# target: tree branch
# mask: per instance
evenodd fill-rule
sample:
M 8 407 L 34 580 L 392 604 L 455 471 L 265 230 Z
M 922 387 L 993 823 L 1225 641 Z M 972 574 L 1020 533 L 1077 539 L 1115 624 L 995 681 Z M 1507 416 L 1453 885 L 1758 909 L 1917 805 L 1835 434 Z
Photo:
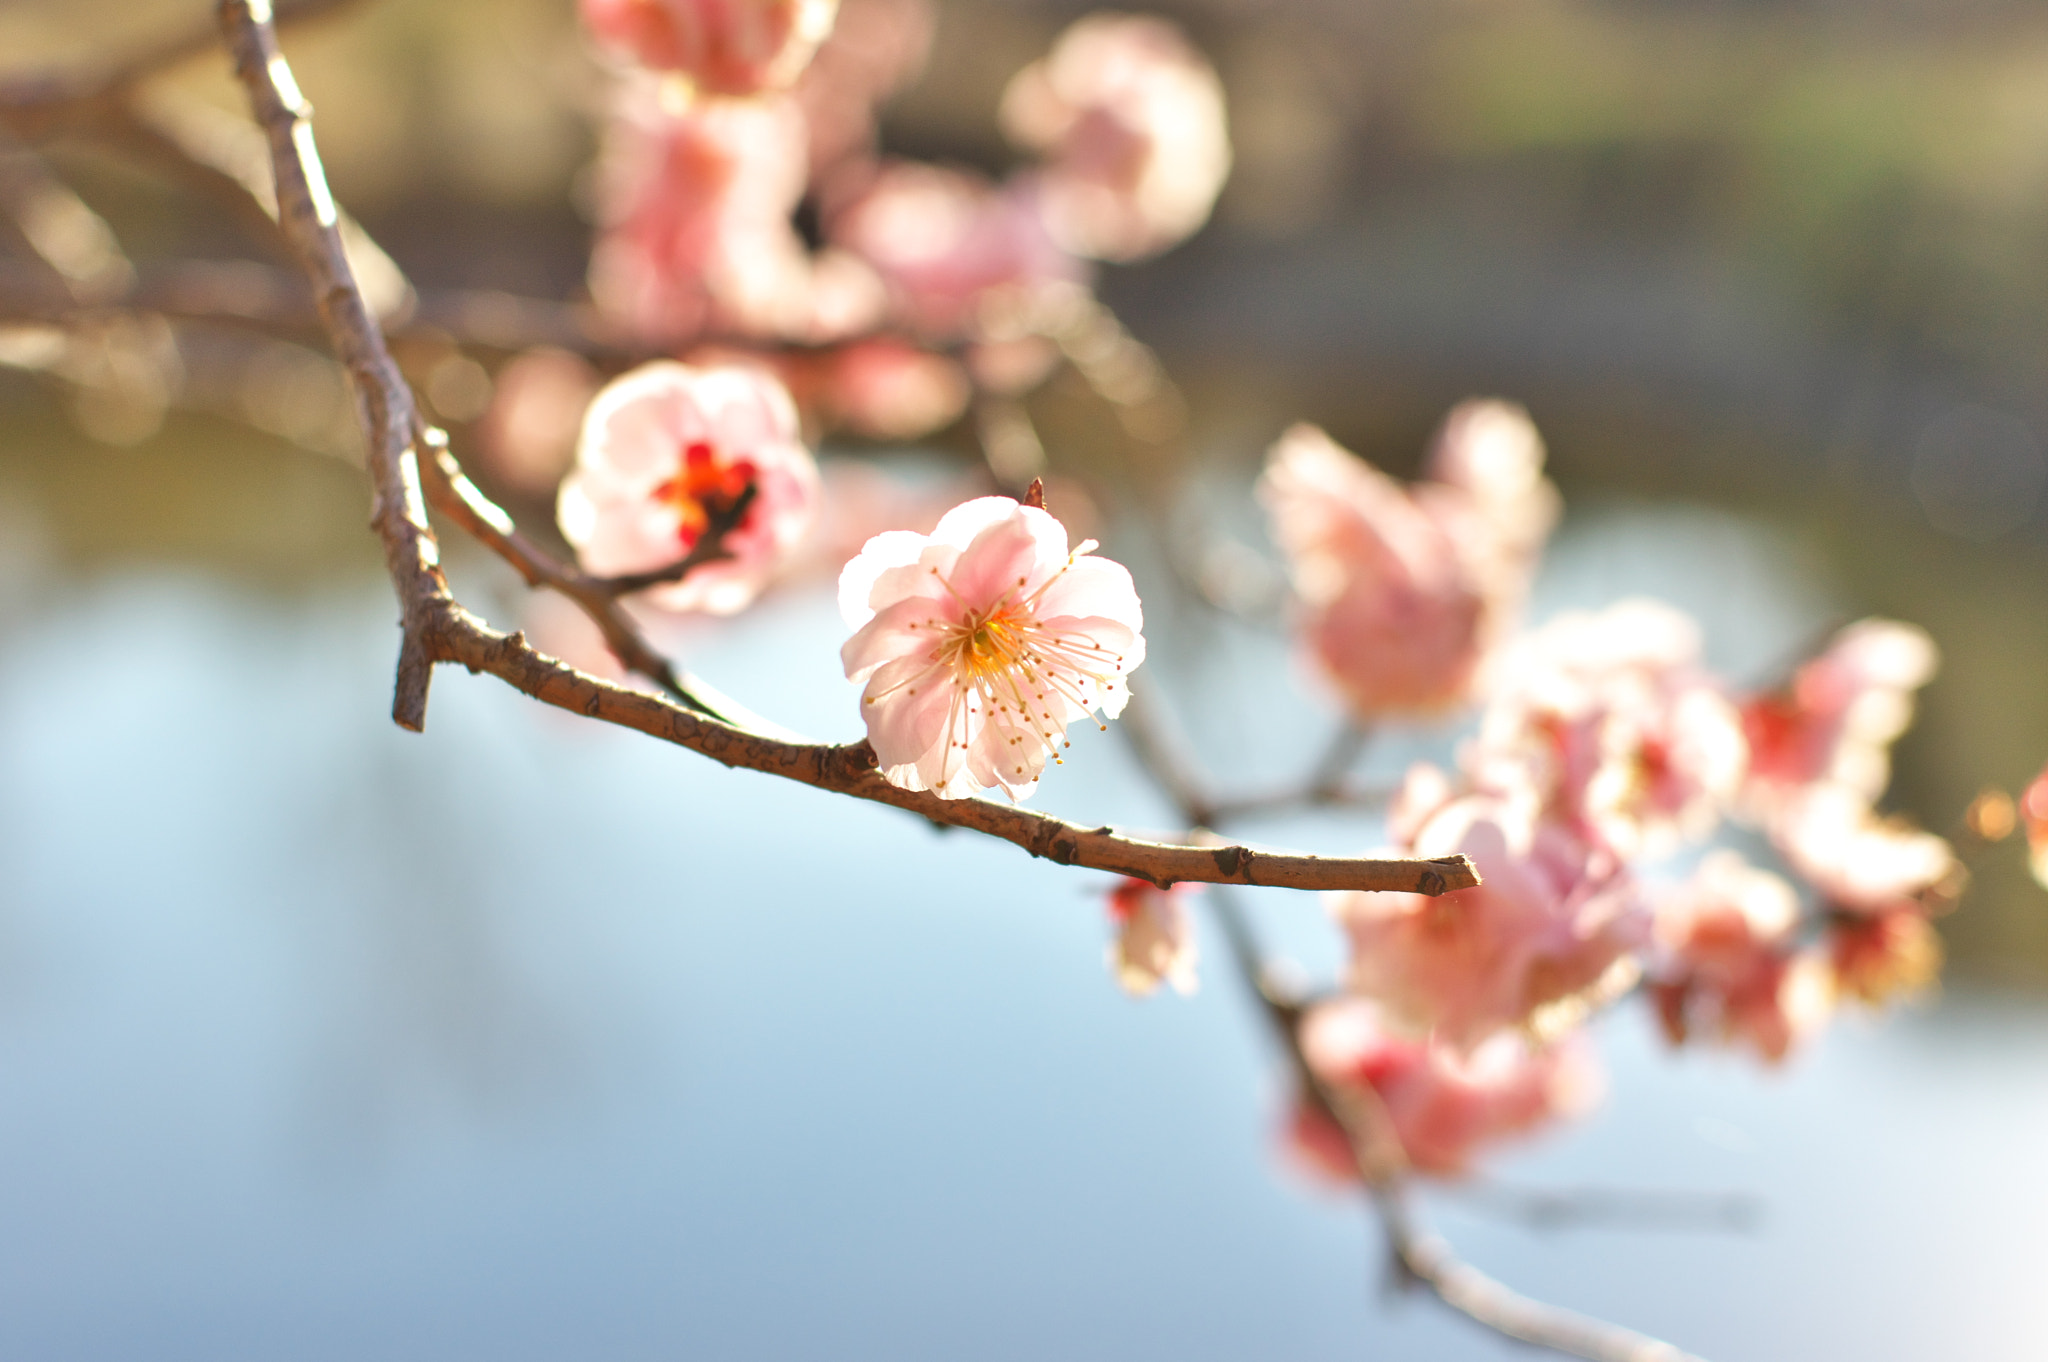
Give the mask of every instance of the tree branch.
M 1039 857 L 1168 884 L 1182 880 L 1302 888 L 1447 892 L 1479 882 L 1467 859 L 1411 860 L 1331 858 L 1273 853 L 1238 845 L 1201 847 L 1144 841 L 985 799 L 947 800 L 894 787 L 880 776 L 867 743 L 839 746 L 811 743 L 744 728 L 668 699 L 606 683 L 535 651 L 520 635 L 495 632 L 460 605 L 449 592 L 422 495 L 419 450 L 429 449 L 427 478 L 440 505 L 533 580 L 562 590 L 570 575 L 519 537 L 511 518 L 469 485 L 446 447 L 430 444 L 412 397 L 352 276 L 339 229 L 340 216 L 322 175 L 305 102 L 277 45 L 265 0 L 221 0 L 221 26 L 274 161 L 280 222 L 310 280 L 324 327 L 357 395 L 368 444 L 366 467 L 373 485 L 373 527 L 383 541 L 405 631 L 395 720 L 414 730 L 424 725 L 428 672 L 433 662 L 453 662 L 494 675 L 543 702 L 672 741 L 717 760 L 911 811 L 937 823 L 971 828 L 1012 842 Z

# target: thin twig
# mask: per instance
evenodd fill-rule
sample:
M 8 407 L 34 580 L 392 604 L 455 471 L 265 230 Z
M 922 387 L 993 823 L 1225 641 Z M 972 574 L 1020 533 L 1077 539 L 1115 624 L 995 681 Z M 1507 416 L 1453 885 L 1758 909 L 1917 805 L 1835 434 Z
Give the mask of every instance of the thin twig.
M 615 596 L 629 594 L 660 585 L 680 582 L 697 568 L 734 557 L 726 542 L 727 538 L 741 526 L 759 494 L 759 483 L 750 482 L 728 503 L 707 508 L 705 529 L 682 558 L 664 566 L 640 572 L 590 579 L 597 588 Z
M 538 569 L 546 558 L 519 539 L 511 518 L 468 485 L 451 453 L 428 444 L 411 395 L 351 274 L 338 229 L 339 216 L 319 166 L 306 105 L 277 46 L 264 0 L 222 0 L 219 13 L 235 66 L 271 148 L 282 225 L 311 281 L 331 343 L 356 391 L 369 447 L 365 465 L 373 486 L 373 527 L 380 536 L 401 608 L 402 643 L 396 721 L 415 730 L 424 725 L 428 678 L 434 663 L 451 662 L 494 675 L 543 702 L 668 740 L 717 760 L 914 812 L 936 823 L 966 827 L 1013 842 L 1036 856 L 1168 884 L 1180 880 L 1293 887 L 1446 892 L 1478 883 L 1468 860 L 1326 858 L 1266 852 L 1239 845 L 1208 847 L 1149 842 L 981 798 L 948 800 L 890 785 L 875 768 L 874 753 L 865 742 L 844 746 L 803 742 L 728 723 L 668 699 L 600 681 L 532 649 L 521 635 L 493 631 L 452 597 L 443 576 L 421 489 L 420 447 L 431 448 L 429 482 L 446 482 L 448 495 L 437 495 L 521 570 Z
M 1590 1227 L 1644 1230 L 1754 1232 L 1762 1219 L 1763 1203 L 1750 1194 L 1582 1187 L 1576 1188 L 1525 1188 L 1487 1178 L 1447 1186 L 1445 1194 L 1476 1210 L 1496 1215 L 1537 1231 Z
M 1306 790 L 1311 802 L 1327 801 L 1343 790 L 1347 778 L 1370 743 L 1372 735 L 1371 726 L 1347 717 L 1333 737 L 1306 784 Z

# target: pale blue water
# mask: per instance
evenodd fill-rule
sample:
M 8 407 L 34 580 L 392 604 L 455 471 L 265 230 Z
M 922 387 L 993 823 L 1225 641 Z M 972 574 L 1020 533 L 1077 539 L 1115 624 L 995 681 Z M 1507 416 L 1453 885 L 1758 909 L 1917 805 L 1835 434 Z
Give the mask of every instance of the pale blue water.
M 993 843 L 743 772 L 548 712 L 488 680 L 443 672 L 424 738 L 387 724 L 392 612 L 372 582 L 287 604 L 202 578 L 118 576 L 0 604 L 0 1355 L 9 1358 L 1482 1359 L 1524 1355 L 1419 1300 L 1388 1300 L 1363 1214 L 1294 1180 L 1269 1148 L 1281 1091 L 1254 1017 L 1220 972 L 1194 1000 L 1126 1001 L 1107 981 L 1094 881 Z M 1614 1094 L 1596 1117 L 1500 1162 L 1518 1183 L 1753 1191 L 1769 1208 L 1756 1235 L 1528 1231 L 1445 1201 L 1438 1219 L 1474 1259 L 1524 1289 L 1662 1334 L 1715 1359 L 2037 1359 L 2047 1354 L 2048 1013 L 2027 1001 L 1953 995 L 1936 1010 L 1841 1026 L 1783 1075 L 1714 1055 L 1665 1056 L 1633 1009 L 1603 1027 Z M 853 731 L 829 603 L 802 596 L 694 646 L 689 663 L 781 722 L 833 738 Z M 1037 802 L 1080 818 L 1164 823 L 1113 741 L 1091 734 Z M 1256 904 L 1274 938 L 1318 968 L 1336 956 L 1312 899 L 1269 894 Z M 1268 740 L 1294 753 L 1330 721 L 1307 699 L 1267 710 Z M 1609 574 L 1628 535 L 1561 547 L 1559 573 Z M 1329 850 L 1371 841 L 1370 828 L 1319 819 L 1286 834 Z M 1247 676 L 1269 686 L 1286 663 L 1272 648 Z

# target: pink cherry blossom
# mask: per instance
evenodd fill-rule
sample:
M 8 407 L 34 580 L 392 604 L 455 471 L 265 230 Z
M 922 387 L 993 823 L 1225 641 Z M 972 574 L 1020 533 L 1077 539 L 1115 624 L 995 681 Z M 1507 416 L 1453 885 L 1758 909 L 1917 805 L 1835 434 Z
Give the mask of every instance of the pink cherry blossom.
M 1878 816 L 1859 791 L 1840 784 L 1822 783 L 1806 787 L 1783 808 L 1770 824 L 1774 841 L 1792 865 L 1834 909 L 1873 915 L 1897 909 L 1945 905 L 1959 890 L 1963 872 L 1948 841 L 1902 821 Z
M 1196 991 L 1197 950 L 1188 904 L 1197 887 L 1179 883 L 1164 891 L 1142 879 L 1126 878 L 1108 895 L 1108 911 L 1118 933 L 1108 952 L 1108 962 L 1121 988 L 1137 997 L 1150 996 L 1163 981 L 1183 996 Z
M 878 324 L 887 301 L 880 280 L 866 264 L 840 251 L 809 256 L 791 221 L 806 184 L 804 122 L 795 104 L 786 97 L 743 100 L 683 96 L 649 78 L 624 82 L 606 136 L 599 178 L 600 233 L 590 265 L 589 287 L 600 312 L 637 339 L 674 343 L 714 329 L 824 343 Z
M 706 92 L 721 95 L 748 95 L 785 88 L 800 74 L 833 25 L 836 0 L 581 0 L 582 18 L 595 37 L 649 69 L 681 73 Z
M 1488 599 L 1458 542 L 1446 526 L 1390 478 L 1338 446 L 1318 428 L 1298 424 L 1274 444 L 1258 486 L 1304 608 L 1303 638 L 1321 668 L 1360 715 L 1441 710 L 1465 700 L 1487 648 Z
M 1451 1178 L 1469 1171 L 1474 1158 L 1488 1146 L 1586 1111 L 1598 1100 L 1602 1085 L 1596 1061 L 1578 1036 L 1549 1046 L 1533 1046 L 1520 1036 L 1500 1035 L 1468 1054 L 1398 1032 L 1371 1003 L 1353 999 L 1315 1006 L 1301 1020 L 1301 1051 L 1317 1079 L 1338 1089 L 1369 1089 L 1383 1106 L 1410 1164 L 1420 1173 Z M 1356 1164 L 1347 1139 L 1313 1103 L 1298 1105 L 1290 1133 L 1291 1142 L 1310 1166 L 1344 1184 L 1357 1181 Z
M 598 307 L 637 336 L 652 340 L 680 339 L 739 317 L 751 320 L 802 272 L 802 247 L 788 219 L 805 189 L 803 122 L 794 105 L 784 100 L 735 100 L 680 97 L 657 82 L 640 78 L 623 84 L 606 137 L 599 178 L 600 236 L 591 261 L 590 288 Z
M 1813 782 L 1831 782 L 1876 800 L 1889 782 L 1889 746 L 1912 720 L 1912 693 L 1934 676 L 1939 658 L 1931 638 L 1916 626 L 1880 619 L 1866 619 L 1839 631 L 1823 653 L 1801 665 L 1785 689 L 1757 696 L 1745 705 L 1743 715 L 1751 749 L 1748 803 L 1766 816 Z
M 1015 799 L 1032 791 L 1049 756 L 1058 762 L 1067 725 L 1095 711 L 1113 719 L 1127 702 L 1127 675 L 1143 661 L 1142 611 L 1130 574 L 1119 564 L 1091 555 L 1092 540 L 1069 550 L 1066 529 L 1050 514 L 1003 497 L 983 497 L 952 509 L 929 536 L 904 531 L 878 535 L 843 570 L 839 593 L 842 612 L 856 632 L 841 651 L 848 678 L 865 683 L 862 711 L 881 771 L 892 784 L 954 798 L 999 785 Z
M 642 366 L 614 381 L 599 394 L 586 415 L 574 469 L 560 491 L 557 520 L 586 572 L 609 576 L 652 570 L 678 560 L 698 541 L 711 515 L 728 507 L 751 485 L 756 493 L 744 517 L 724 541 L 731 558 L 699 566 L 680 582 L 653 587 L 647 598 L 666 609 L 729 614 L 747 605 L 799 544 L 817 512 L 819 477 L 811 455 L 800 441 L 794 407 L 783 385 L 763 370 L 741 365 L 697 368 L 665 361 Z
M 1183 240 L 1205 223 L 1232 163 L 1221 83 L 1208 63 L 1173 24 L 1150 16 L 1094 14 L 1067 28 L 1046 57 L 1020 71 L 1005 91 L 1001 108 L 1002 127 L 1015 144 L 1046 155 L 1041 194 L 1049 228 L 1065 249 L 1091 258 L 1125 261 L 1155 254 Z
M 1660 852 L 1708 832 L 1736 798 L 1746 765 L 1746 746 L 1738 711 L 1700 667 L 1698 628 L 1690 618 L 1659 602 L 1626 600 L 1599 612 L 1565 612 L 1519 643 L 1501 667 L 1508 679 L 1489 705 L 1471 764 L 1482 770 L 1516 762 L 1526 767 L 1553 815 L 1571 822 L 1624 856 Z
M 872 155 L 877 106 L 910 82 L 923 70 L 937 23 L 933 0 L 841 0 L 834 28 L 793 90 L 808 124 L 813 177 L 823 175 L 843 161 Z
M 1617 858 L 1567 825 L 1541 816 L 1541 802 L 1534 788 L 1461 793 L 1430 809 L 1430 796 L 1447 791 L 1440 778 L 1425 767 L 1410 777 L 1411 789 L 1397 806 L 1398 818 L 1411 830 L 1401 850 L 1430 858 L 1460 852 L 1470 855 L 1484 880 L 1481 886 L 1436 897 L 1397 893 L 1340 893 L 1327 896 L 1331 910 L 1351 938 L 1350 989 L 1382 1004 L 1392 1019 L 1459 1050 L 1470 1050 L 1503 1029 L 1518 1027 L 1549 1034 L 1615 996 L 1638 977 L 1634 952 L 1648 941 L 1649 919 L 1640 892 Z
M 935 339 L 968 334 L 986 295 L 1001 292 L 1025 294 L 1081 278 L 1082 268 L 1048 238 L 1027 186 L 1000 188 L 969 172 L 910 162 L 893 162 L 881 166 L 864 186 L 849 194 L 828 214 L 831 239 L 874 266 L 886 283 L 897 314 L 907 326 Z
M 1782 1060 L 1794 1043 L 1815 1031 L 1831 1009 L 1831 991 L 1826 967 L 1819 959 L 1796 951 L 1792 936 L 1799 917 L 1796 892 L 1782 878 L 1749 865 L 1738 853 L 1722 850 L 1706 856 L 1689 882 L 1659 897 L 1656 908 L 1656 937 L 1660 955 L 1650 991 L 1667 1036 L 1676 1045 L 1701 1032 L 1727 1043 L 1745 1043 L 1770 1062 Z

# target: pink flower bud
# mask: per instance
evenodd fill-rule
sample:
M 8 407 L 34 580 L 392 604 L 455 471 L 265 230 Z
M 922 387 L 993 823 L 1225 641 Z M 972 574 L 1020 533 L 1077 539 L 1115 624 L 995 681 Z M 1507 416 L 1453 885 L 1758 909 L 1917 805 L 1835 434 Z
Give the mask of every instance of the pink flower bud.
M 581 0 L 582 17 L 595 37 L 647 68 L 683 74 L 705 92 L 723 95 L 747 95 L 786 88 L 799 76 L 832 27 L 837 0 Z
M 1196 989 L 1197 947 L 1187 905 L 1197 888 L 1190 884 L 1177 884 L 1164 891 L 1143 880 L 1127 877 L 1108 895 L 1108 911 L 1118 933 L 1108 952 L 1108 962 L 1121 988 L 1136 997 L 1148 996 L 1164 981 L 1178 994 L 1191 995 Z
M 1002 128 L 1015 144 L 1047 156 L 1039 184 L 1048 227 L 1064 249 L 1090 258 L 1125 261 L 1155 254 L 1185 239 L 1205 223 L 1232 163 L 1221 84 L 1213 69 L 1172 23 L 1153 17 L 1096 13 L 1067 28 L 1048 56 L 1022 70 L 1007 87 L 1001 108 Z
M 682 581 L 650 588 L 647 598 L 666 609 L 731 614 L 747 606 L 797 547 L 817 512 L 819 476 L 811 455 L 800 441 L 794 407 L 782 384 L 763 370 L 741 365 L 697 368 L 666 361 L 645 365 L 614 381 L 600 393 L 586 414 L 575 468 L 560 491 L 557 520 L 586 571 L 609 577 L 657 569 L 684 557 L 721 513 L 727 513 L 750 486 L 754 495 L 738 525 L 723 540 L 730 558 L 698 566 Z
M 1091 555 L 1092 540 L 1069 550 L 1065 528 L 1049 514 L 1004 497 L 983 497 L 952 509 L 929 536 L 903 531 L 878 535 L 847 565 L 840 579 L 840 609 L 855 632 L 840 654 L 849 679 L 865 683 L 861 710 L 884 777 L 900 787 L 956 799 L 996 785 L 1018 798 L 1033 790 L 1048 756 L 1058 762 L 1068 724 L 1095 711 L 1113 719 L 1126 704 L 1128 676 L 1144 659 L 1141 607 L 1129 574 L 1121 565 Z

